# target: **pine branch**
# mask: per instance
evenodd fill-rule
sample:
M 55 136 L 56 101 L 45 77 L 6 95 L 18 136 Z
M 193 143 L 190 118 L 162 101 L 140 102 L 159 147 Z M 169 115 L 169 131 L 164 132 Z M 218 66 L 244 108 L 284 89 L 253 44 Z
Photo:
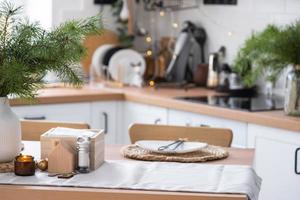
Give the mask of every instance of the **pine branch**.
M 275 82 L 279 76 L 282 71 L 290 64 L 300 64 L 300 21 L 296 21 L 298 22 L 292 24 L 285 27 L 280 28 L 274 25 L 269 25 L 261 32 L 256 33 L 246 40 L 235 59 L 234 64 L 234 71 L 238 73 L 242 78 L 246 86 L 250 87 L 254 85 L 257 79 L 267 72 L 269 74 L 267 79 L 273 82 Z
M 21 20 L 18 15 L 21 7 L 16 7 L 5 1 L 0 7 L 0 96 L 6 96 L 10 94 L 25 98 L 32 98 L 36 96 L 36 91 L 43 86 L 43 78 L 48 71 L 56 72 L 63 81 L 77 86 L 82 84 L 82 77 L 78 72 L 78 64 L 85 54 L 86 50 L 82 43 L 83 39 L 90 34 L 99 34 L 103 31 L 100 16 L 95 16 L 80 20 L 75 20 L 69 21 L 57 27 L 52 31 L 47 31 L 41 28 L 39 24 L 35 23 L 30 23 L 25 20 Z

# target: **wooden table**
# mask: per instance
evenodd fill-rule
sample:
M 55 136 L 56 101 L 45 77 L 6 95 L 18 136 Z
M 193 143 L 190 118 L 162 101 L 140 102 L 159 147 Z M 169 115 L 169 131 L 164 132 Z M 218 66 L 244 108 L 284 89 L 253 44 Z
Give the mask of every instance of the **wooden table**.
M 0 200 L 18 200 L 22 199 L 27 200 L 248 200 L 245 194 L 217 194 L 203 193 L 181 192 L 148 191 L 138 190 L 108 189 L 83 188 L 61 187 L 35 186 L 2 185 L 0 185 Z M 250 149 L 239 149 L 229 148 L 230 155 L 228 158 L 221 160 L 208 162 L 205 164 L 225 164 L 248 165 L 252 165 L 252 162 L 254 154 L 254 150 Z M 106 147 L 105 158 L 111 160 L 121 160 L 125 159 L 120 154 L 121 145 L 110 145 Z

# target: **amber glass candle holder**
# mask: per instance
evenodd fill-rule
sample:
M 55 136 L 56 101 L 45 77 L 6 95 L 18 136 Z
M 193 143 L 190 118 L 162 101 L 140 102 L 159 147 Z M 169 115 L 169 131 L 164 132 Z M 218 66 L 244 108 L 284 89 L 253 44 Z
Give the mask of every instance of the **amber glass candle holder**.
M 30 176 L 35 174 L 35 164 L 34 157 L 29 155 L 20 155 L 16 157 L 15 156 L 14 165 L 14 171 L 16 175 L 21 176 Z

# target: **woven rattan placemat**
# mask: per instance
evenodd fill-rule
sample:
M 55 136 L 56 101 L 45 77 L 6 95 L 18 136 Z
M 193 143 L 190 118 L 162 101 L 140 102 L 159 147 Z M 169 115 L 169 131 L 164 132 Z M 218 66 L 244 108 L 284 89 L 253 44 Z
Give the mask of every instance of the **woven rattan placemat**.
M 148 150 L 146 150 L 136 145 L 129 145 L 122 148 L 121 151 L 124 157 L 138 160 L 151 161 L 158 161 L 179 162 L 189 163 L 196 162 L 202 162 L 221 159 L 225 158 L 229 156 L 229 152 L 225 149 L 221 147 L 209 145 L 201 150 L 189 153 L 177 154 L 164 154 L 152 152 Z

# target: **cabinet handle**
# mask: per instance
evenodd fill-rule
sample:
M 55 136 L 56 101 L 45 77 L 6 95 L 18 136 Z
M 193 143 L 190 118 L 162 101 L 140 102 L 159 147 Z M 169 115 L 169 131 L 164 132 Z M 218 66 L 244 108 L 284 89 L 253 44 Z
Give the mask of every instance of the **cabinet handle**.
M 104 133 L 107 134 L 108 132 L 108 114 L 106 112 L 102 112 L 102 114 L 104 118 Z
M 30 117 L 23 117 L 24 120 L 46 120 L 46 117 L 44 116 L 34 116 Z
M 160 124 L 161 122 L 161 118 L 160 120 L 159 118 L 155 120 L 154 123 L 155 124 Z
M 198 126 L 203 127 L 211 127 L 209 125 L 205 124 L 201 124 Z
M 300 173 L 300 171 L 298 171 L 298 153 L 300 150 L 300 148 L 297 148 L 295 152 L 295 173 L 299 175 Z

